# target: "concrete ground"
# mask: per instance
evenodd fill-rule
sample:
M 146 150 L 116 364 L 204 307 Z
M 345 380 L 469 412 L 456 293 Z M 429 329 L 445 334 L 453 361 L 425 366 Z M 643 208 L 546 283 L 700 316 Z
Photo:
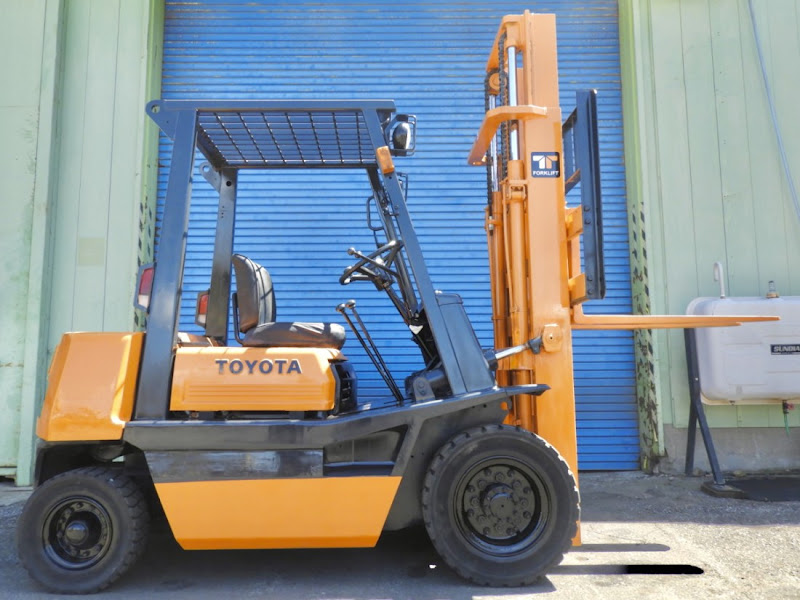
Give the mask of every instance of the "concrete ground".
M 122 599 L 161 598 L 179 599 L 256 598 L 283 600 L 385 600 L 469 600 L 550 598 L 611 599 L 800 599 L 800 502 L 768 503 L 710 497 L 699 491 L 701 479 L 636 473 L 588 473 L 581 476 L 583 515 L 583 546 L 575 549 L 539 585 L 517 589 L 481 588 L 462 581 L 442 565 L 422 531 L 385 534 L 375 549 L 349 550 L 183 552 L 167 534 L 154 536 L 143 559 L 109 590 L 96 596 Z M 43 593 L 27 576 L 17 559 L 13 543 L 15 523 L 27 493 L 0 483 L 0 598 L 7 600 L 60 597 Z

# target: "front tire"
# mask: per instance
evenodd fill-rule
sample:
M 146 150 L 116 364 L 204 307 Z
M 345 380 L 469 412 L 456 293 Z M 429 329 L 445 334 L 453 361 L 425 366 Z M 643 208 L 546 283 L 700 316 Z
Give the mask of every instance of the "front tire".
M 426 529 L 437 551 L 447 564 L 464 578 L 482 585 L 501 586 L 518 586 L 533 583 L 561 561 L 576 533 L 580 510 L 579 496 L 575 480 L 565 461 L 552 446 L 531 432 L 503 425 L 494 425 L 472 429 L 460 434 L 443 446 L 432 461 L 423 484 L 422 505 Z
M 24 507 L 17 526 L 17 546 L 20 560 L 33 579 L 52 592 L 73 594 L 97 592 L 107 587 L 122 575 L 143 552 L 149 528 L 149 515 L 145 498 L 137 484 L 118 469 L 102 467 L 86 467 L 66 472 L 50 479 L 36 489 Z

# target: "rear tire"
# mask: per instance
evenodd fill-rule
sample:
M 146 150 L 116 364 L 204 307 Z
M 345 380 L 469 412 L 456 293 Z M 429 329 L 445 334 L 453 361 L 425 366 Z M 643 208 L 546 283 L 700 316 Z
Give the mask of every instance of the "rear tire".
M 441 448 L 431 463 L 423 485 L 422 506 L 425 525 L 434 547 L 446 563 L 461 576 L 478 584 L 496 586 L 520 586 L 535 582 L 562 559 L 576 533 L 580 510 L 579 495 L 575 480 L 566 462 L 552 446 L 531 432 L 503 425 L 492 425 L 469 430 L 458 435 Z
M 97 592 L 107 587 L 127 571 L 144 550 L 149 528 L 149 515 L 145 498 L 137 484 L 119 469 L 103 467 L 86 467 L 63 473 L 50 479 L 36 489 L 24 507 L 17 526 L 17 546 L 20 560 L 33 579 L 52 592 L 73 594 Z

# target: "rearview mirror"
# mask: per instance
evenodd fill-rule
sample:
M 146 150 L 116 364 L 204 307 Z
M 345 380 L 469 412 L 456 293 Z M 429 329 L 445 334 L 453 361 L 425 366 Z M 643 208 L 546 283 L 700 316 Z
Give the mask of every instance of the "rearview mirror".
M 416 118 L 414 115 L 396 114 L 385 127 L 386 140 L 392 155 L 397 156 L 405 156 L 412 155 L 415 149 Z
M 392 146 L 396 149 L 407 150 L 410 143 L 411 129 L 408 123 L 401 122 L 397 124 L 392 132 Z

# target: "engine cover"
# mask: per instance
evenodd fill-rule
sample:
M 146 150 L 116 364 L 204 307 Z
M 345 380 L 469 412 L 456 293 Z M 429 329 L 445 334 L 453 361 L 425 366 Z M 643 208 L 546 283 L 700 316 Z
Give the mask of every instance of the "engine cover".
M 331 411 L 335 408 L 337 387 L 332 361 L 345 360 L 340 351 L 328 348 L 186 347 L 176 351 L 170 406 L 171 411 Z

